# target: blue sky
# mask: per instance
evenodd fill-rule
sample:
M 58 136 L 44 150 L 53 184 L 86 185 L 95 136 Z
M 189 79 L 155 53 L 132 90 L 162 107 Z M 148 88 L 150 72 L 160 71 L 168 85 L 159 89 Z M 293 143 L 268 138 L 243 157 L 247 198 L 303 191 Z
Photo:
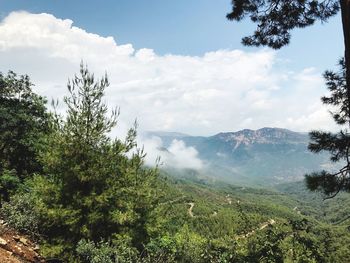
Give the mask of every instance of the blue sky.
M 336 16 L 324 25 L 318 24 L 308 28 L 294 31 L 291 44 L 278 51 L 262 48 L 243 47 L 240 39 L 254 30 L 254 25 L 247 21 L 238 23 L 229 21 L 224 17 L 230 10 L 230 0 L 99 0 L 0 0 L 0 71 L 5 72 L 10 69 L 23 74 L 29 74 L 35 84 L 35 90 L 48 98 L 62 98 L 66 91 L 66 82 L 78 69 L 79 62 L 83 59 L 97 75 L 108 71 L 112 85 L 107 92 L 108 104 L 121 106 L 120 128 L 125 131 L 137 117 L 141 130 L 177 131 L 197 135 L 209 135 L 224 131 L 233 131 L 245 128 L 280 127 L 300 131 L 308 131 L 312 129 L 335 129 L 326 108 L 321 105 L 320 98 L 326 92 L 321 75 L 325 69 L 333 68 L 343 53 L 343 44 L 340 17 Z
M 1 17 L 5 17 L 10 12 L 17 10 L 24 10 L 35 13 L 47 12 L 59 18 L 67 18 L 73 20 L 75 25 L 103 36 L 114 36 L 118 44 L 132 43 L 135 48 L 153 48 L 157 54 L 201 55 L 206 52 L 221 49 L 240 49 L 253 51 L 257 48 L 241 46 L 240 39 L 254 30 L 254 25 L 247 20 L 239 23 L 227 21 L 225 17 L 226 13 L 230 11 L 230 0 L 146 0 L 103 0 L 99 1 L 89 0 L 0 0 Z M 280 58 L 290 59 L 290 69 L 300 69 L 304 67 L 332 68 L 343 53 L 342 35 L 340 17 L 331 18 L 328 23 L 322 25 L 319 23 L 309 28 L 294 31 L 291 44 L 279 51 Z

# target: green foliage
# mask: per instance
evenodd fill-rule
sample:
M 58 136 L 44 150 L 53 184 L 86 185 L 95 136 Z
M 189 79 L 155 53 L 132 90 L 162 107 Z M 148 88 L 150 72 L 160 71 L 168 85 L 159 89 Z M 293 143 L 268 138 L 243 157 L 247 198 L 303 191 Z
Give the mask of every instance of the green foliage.
M 341 191 L 350 192 L 350 162 L 349 158 L 350 140 L 350 135 L 348 130 L 344 129 L 335 134 L 329 132 L 317 131 L 310 132 L 310 137 L 311 141 L 308 148 L 314 153 L 318 153 L 325 150 L 331 154 L 330 161 L 342 163 L 343 167 L 337 171 L 326 171 L 316 172 L 306 175 L 306 180 L 307 186 L 310 190 L 323 192 L 329 199 L 335 196 Z M 333 106 L 334 110 L 331 112 L 334 120 L 338 124 L 342 125 L 345 124 L 350 125 L 349 113 L 350 114 L 349 96 L 346 84 L 346 77 L 345 62 L 343 59 L 338 63 L 341 69 L 338 73 L 327 71 L 324 75 L 326 80 L 326 84 L 331 96 L 322 98 L 323 103 Z
M 303 182 L 298 182 L 281 185 L 277 188 L 292 200 L 298 200 L 294 204 L 292 203 L 289 205 L 293 208 L 294 206 L 296 212 L 306 216 L 311 217 L 321 222 L 338 225 L 341 224 L 346 224 L 349 217 L 350 211 L 350 207 L 347 205 L 350 201 L 350 195 L 347 193 L 340 193 L 334 198 L 322 201 L 324 197 L 321 193 L 315 192 L 310 192 Z M 286 205 L 288 203 L 280 203 Z
M 9 199 L 10 195 L 14 193 L 19 186 L 21 182 L 15 170 L 10 170 L 10 171 L 5 168 L 0 176 L 0 204 L 4 201 L 9 201 Z
M 130 130 L 125 141 L 110 138 L 109 134 L 116 124 L 119 111 L 114 109 L 108 117 L 108 108 L 103 102 L 104 89 L 108 86 L 107 76 L 98 82 L 85 66 L 81 66 L 80 74 L 68 83 L 69 96 L 64 99 L 68 109 L 64 116 L 54 113 L 51 118 L 45 119 L 44 130 L 32 130 L 43 136 L 39 138 L 31 137 L 30 129 L 22 137 L 12 134 L 2 130 L 0 136 L 12 143 L 8 149 L 15 149 L 25 142 L 31 142 L 30 161 L 13 165 L 6 156 L 1 158 L 0 192 L 2 200 L 11 199 L 1 207 L 1 216 L 12 227 L 41 238 L 41 253 L 49 258 L 59 258 L 69 262 L 169 262 L 196 262 L 200 263 L 249 262 L 344 262 L 348 259 L 350 236 L 347 231 L 348 216 L 346 206 L 350 197 L 344 193 L 328 203 L 320 203 L 320 195 L 306 191 L 301 184 L 282 186 L 280 191 L 239 187 L 207 181 L 203 178 L 192 180 L 193 171 L 187 171 L 188 175 L 176 179 L 166 176 L 158 176 L 157 170 L 146 168 L 143 162 L 145 154 L 136 145 L 136 126 Z M 16 91 L 23 90 L 24 97 L 15 103 L 20 103 L 37 95 L 30 93 L 30 85 L 22 79 L 22 89 L 15 85 L 13 89 L 3 89 L 3 99 L 16 100 Z M 330 145 L 336 150 L 332 154 L 337 162 L 347 155 L 337 154 L 342 143 Z M 36 126 L 33 113 L 26 111 L 29 127 Z M 13 76 L 9 83 L 17 83 L 21 80 Z M 11 152 L 20 159 L 19 151 Z M 320 143 L 318 150 L 325 150 Z M 337 114 L 339 120 L 344 116 Z M 29 180 L 22 180 L 29 175 Z M 42 107 L 44 115 L 48 116 Z
M 242 251 L 240 251 L 236 241 L 226 237 L 227 238 L 222 238 L 209 241 L 202 255 L 202 258 L 203 262 L 219 263 L 238 262 L 243 262 L 243 256 L 239 253 Z
M 45 176 L 34 178 L 31 184 L 31 190 L 40 208 L 42 219 L 42 232 L 52 239 L 52 243 L 57 245 L 65 243 L 73 248 L 81 238 L 95 242 L 102 240 L 119 240 L 120 236 L 130 240 L 130 246 L 141 249 L 143 243 L 147 242 L 148 238 L 146 223 L 149 215 L 157 203 L 156 170 L 145 168 L 143 164 L 144 152 L 136 147 L 135 139 L 136 135 L 136 127 L 130 129 L 125 142 L 118 139 L 113 140 L 107 135 L 115 125 L 118 111 L 112 111 L 112 115 L 108 117 L 108 108 L 102 101 L 105 87 L 109 84 L 106 76 L 99 81 L 95 81 L 94 77 L 82 64 L 79 75 L 67 84 L 70 95 L 64 99 L 68 109 L 65 118 L 56 114 L 54 130 L 48 139 L 46 150 L 40 155 Z
M 5 170 L 15 170 L 18 176 L 22 178 L 29 174 L 41 171 L 41 166 L 37 159 L 38 152 L 42 149 L 43 136 L 49 132 L 48 121 L 49 117 L 46 111 L 45 104 L 46 102 L 44 98 L 37 95 L 31 89 L 32 85 L 28 76 L 17 76 L 14 72 L 10 71 L 6 76 L 0 73 L 0 170 L 1 174 Z
M 317 195 L 305 190 L 296 195 L 290 190 L 289 194 L 261 189 L 253 189 L 217 184 L 203 184 L 188 180 L 169 180 L 165 190 L 167 194 L 156 211 L 158 220 L 153 223 L 151 243 L 154 251 L 159 251 L 163 262 L 213 262 L 342 262 L 347 258 L 340 248 L 350 253 L 349 249 L 340 245 L 347 242 L 350 236 L 346 231 L 346 225 L 336 227 L 317 221 L 313 217 L 329 222 L 336 220 L 324 216 L 320 200 L 313 196 Z M 190 216 L 188 212 L 188 201 L 195 204 L 193 211 L 194 217 Z M 341 211 L 329 210 L 329 216 L 340 216 Z M 292 188 L 296 191 L 303 187 L 302 182 Z M 326 202 L 338 203 L 338 200 L 330 200 Z M 328 209 L 334 208 L 334 205 L 330 204 Z M 332 246 L 340 247 L 332 250 Z M 166 257 L 172 260 L 165 261 Z M 276 223 L 271 223 L 273 218 Z M 346 205 L 346 198 L 343 204 Z
M 247 259 L 249 259 L 249 262 L 283 262 L 284 256 L 284 252 L 282 248 L 281 249 L 281 244 L 285 237 L 285 234 L 277 230 L 270 226 L 263 235 L 259 234 L 253 237 L 248 240 L 247 249 Z
M 78 255 L 82 260 L 82 262 L 91 263 L 105 263 L 124 262 L 122 261 L 118 261 L 118 255 L 116 254 L 116 250 L 107 242 L 102 242 L 102 241 L 96 244 L 95 243 L 91 241 L 81 240 L 78 244 L 76 250 Z
M 2 218 L 5 218 L 7 223 L 12 227 L 22 232 L 32 235 L 33 237 L 37 237 L 39 233 L 39 214 L 32 195 L 28 193 L 22 192 L 24 193 L 19 193 L 13 196 L 9 202 L 4 203 L 0 211 Z
M 323 21 L 327 21 L 330 17 L 335 15 L 340 9 L 339 1 L 334 0 L 322 1 L 307 0 L 303 1 L 297 0 L 282 1 L 276 0 L 232 0 L 232 12 L 227 15 L 227 19 L 239 21 L 248 16 L 252 22 L 257 24 L 257 28 L 252 36 L 244 37 L 242 41 L 244 45 L 255 46 L 266 45 L 273 48 L 278 49 L 288 44 L 291 38 L 290 31 L 296 28 L 303 28 L 312 25 L 318 20 Z
M 345 60 L 341 59 L 339 62 L 339 68 L 340 68 L 338 72 L 329 71 L 329 70 L 324 73 L 324 77 L 326 81 L 326 85 L 330 93 L 330 97 L 324 96 L 321 99 L 324 104 L 335 106 L 335 110 L 331 111 L 333 117 L 337 124 L 345 124 L 349 122 L 349 103 L 347 94 L 346 83 L 346 69 Z
M 42 166 L 38 160 L 38 155 L 45 146 L 45 137 L 49 132 L 49 115 L 46 110 L 45 104 L 46 102 L 44 98 L 39 96 L 32 91 L 32 85 L 28 76 L 17 76 L 14 72 L 10 71 L 6 76 L 0 73 L 0 206 L 4 202 L 8 202 L 11 195 L 15 193 L 19 186 L 23 183 L 24 179 L 42 170 Z M 25 223 L 21 221 L 17 212 L 17 219 L 11 217 L 11 221 L 18 221 L 15 225 L 22 229 L 29 230 L 30 226 L 22 225 Z M 17 196 L 15 202 L 19 201 Z
M 197 233 L 193 231 L 190 230 L 189 226 L 186 224 L 180 228 L 178 232 L 175 236 L 175 241 L 177 249 L 177 254 L 179 254 L 178 259 L 181 263 L 181 261 L 186 262 L 200 262 L 201 255 L 203 251 L 204 247 L 206 243 L 206 239 Z
M 151 239 L 149 243 L 146 246 L 144 252 L 142 256 L 143 256 L 144 261 L 147 261 L 152 262 L 152 260 L 155 262 L 176 262 L 176 259 L 175 261 L 177 251 L 176 242 L 174 238 L 169 236 L 161 236 L 163 237 L 158 237 L 154 239 Z

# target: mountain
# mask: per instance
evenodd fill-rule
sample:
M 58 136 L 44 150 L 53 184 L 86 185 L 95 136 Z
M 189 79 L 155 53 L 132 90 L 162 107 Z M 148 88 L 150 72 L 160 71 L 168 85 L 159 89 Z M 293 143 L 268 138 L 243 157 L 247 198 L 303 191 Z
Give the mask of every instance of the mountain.
M 205 164 L 205 168 L 199 172 L 202 174 L 237 184 L 250 185 L 260 185 L 264 186 L 287 182 L 296 181 L 303 179 L 305 173 L 307 173 L 322 169 L 332 169 L 333 167 L 328 158 L 328 154 L 313 154 L 307 148 L 309 140 L 307 133 L 294 132 L 286 129 L 276 128 L 264 128 L 256 130 L 245 129 L 235 132 L 223 132 L 210 137 L 196 136 L 192 136 L 176 133 L 168 133 L 148 132 L 147 136 L 155 136 L 161 138 L 163 143 L 163 148 L 168 148 L 174 139 L 184 141 L 186 146 L 195 148 L 198 152 L 198 156 Z

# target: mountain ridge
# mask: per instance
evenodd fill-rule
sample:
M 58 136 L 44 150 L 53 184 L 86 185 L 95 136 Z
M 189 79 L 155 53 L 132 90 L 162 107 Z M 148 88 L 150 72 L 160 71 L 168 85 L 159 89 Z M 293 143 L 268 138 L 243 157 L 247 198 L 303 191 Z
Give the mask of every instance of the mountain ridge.
M 238 135 L 245 134 L 243 135 L 262 134 L 274 133 L 276 134 L 278 133 L 283 134 L 283 133 L 291 135 L 302 136 L 306 136 L 309 134 L 306 132 L 301 132 L 293 131 L 289 129 L 276 127 L 262 127 L 264 128 L 254 129 L 245 129 L 234 131 L 228 131 L 215 133 L 214 135 L 210 135 L 206 136 L 202 135 L 192 135 L 180 132 L 166 131 L 148 131 L 144 132 L 145 137 L 157 136 L 162 137 L 172 137 L 176 138 L 185 137 L 201 137 L 206 138 L 215 137 L 219 137 L 227 135 Z
M 265 185 L 302 180 L 305 174 L 322 169 L 326 166 L 331 167 L 331 163 L 327 154 L 313 154 L 308 149 L 309 138 L 307 133 L 296 132 L 286 129 L 265 127 L 257 130 L 245 129 L 235 132 L 221 132 L 209 137 L 201 136 L 185 136 L 174 133 L 167 133 L 166 136 L 155 132 L 150 132 L 149 135 L 158 137 L 162 140 L 164 148 L 168 148 L 174 140 L 182 140 L 187 147 L 192 147 L 198 152 L 198 157 L 206 164 L 204 169 L 200 172 L 222 180 L 222 179 L 236 184 L 251 185 L 261 184 Z
M 295 132 L 287 129 L 279 128 L 273 128 L 265 127 L 258 130 L 245 129 L 235 132 L 225 132 L 219 133 L 211 137 L 222 139 L 228 141 L 233 139 L 242 143 L 248 144 L 253 143 L 273 143 L 277 140 L 279 141 L 284 140 L 284 141 L 288 140 L 290 143 L 293 139 L 294 142 L 305 142 L 307 139 L 307 135 L 303 133 Z

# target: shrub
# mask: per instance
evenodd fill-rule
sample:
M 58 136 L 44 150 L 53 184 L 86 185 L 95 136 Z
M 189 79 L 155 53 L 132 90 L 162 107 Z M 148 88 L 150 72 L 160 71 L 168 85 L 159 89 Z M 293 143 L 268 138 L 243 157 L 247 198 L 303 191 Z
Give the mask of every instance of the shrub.
M 18 187 L 20 184 L 20 180 L 17 175 L 15 170 L 6 170 L 6 168 L 0 176 L 0 203 L 4 202 L 8 202 L 10 197 Z
M 79 258 L 82 262 L 91 263 L 114 263 L 139 262 L 138 257 L 136 249 L 132 249 L 132 247 L 121 244 L 113 244 L 110 242 L 100 240 L 102 241 L 96 243 L 92 241 L 83 239 L 78 242 L 78 244 L 76 248 L 76 252 Z
M 18 193 L 13 196 L 9 202 L 4 203 L 0 211 L 1 215 L 9 225 L 19 231 L 24 232 L 33 236 L 37 236 L 39 232 L 39 216 L 33 198 L 30 193 Z

